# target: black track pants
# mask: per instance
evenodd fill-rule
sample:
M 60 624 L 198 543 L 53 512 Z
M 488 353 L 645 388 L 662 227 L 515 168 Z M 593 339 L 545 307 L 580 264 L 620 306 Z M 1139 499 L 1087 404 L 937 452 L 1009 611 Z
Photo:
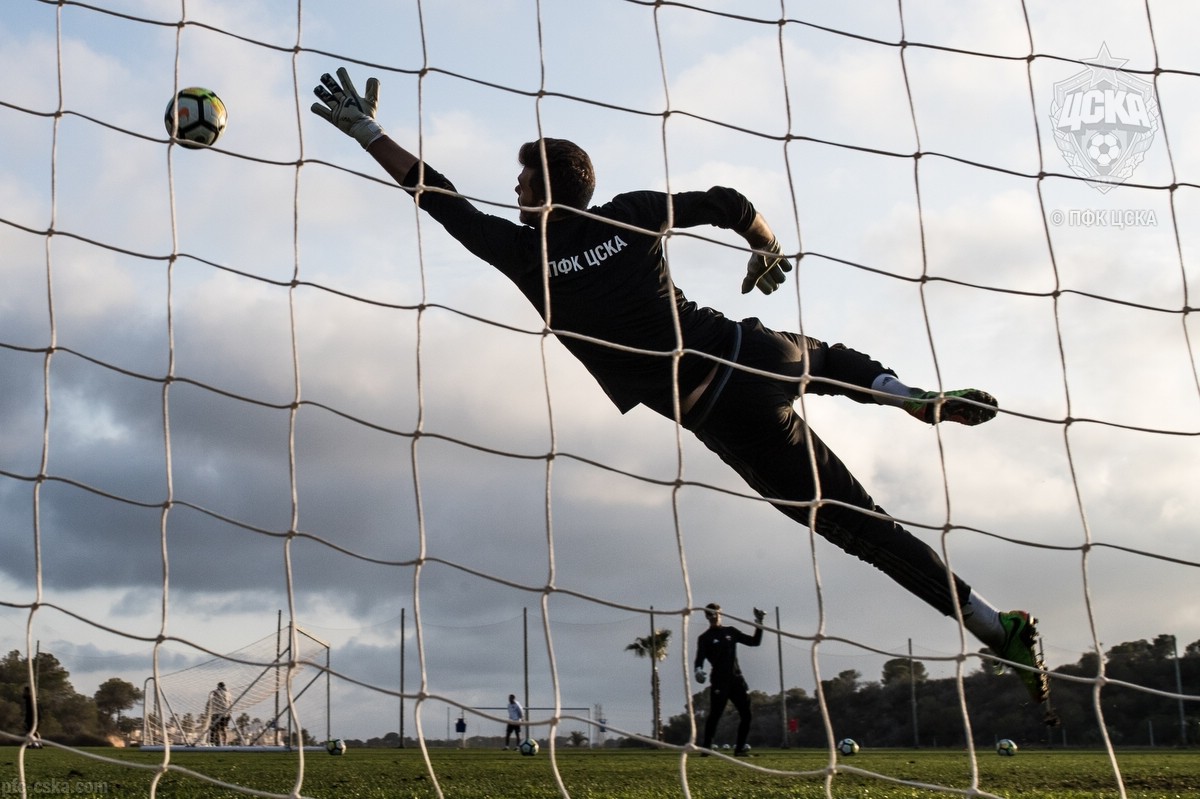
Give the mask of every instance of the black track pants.
M 784 376 L 776 380 L 733 368 L 718 395 L 706 408 L 703 420 L 683 420 L 701 442 L 716 453 L 764 498 L 809 503 L 818 497 L 885 514 L 882 519 L 835 505 L 820 505 L 812 526 L 812 506 L 776 504 L 778 509 L 847 552 L 872 565 L 943 614 L 955 613 L 946 564 L 932 548 L 888 517 L 838 457 L 810 429 L 792 405 L 800 390 L 798 379 L 808 369 L 807 393 L 844 395 L 858 402 L 875 402 L 869 393 L 820 381 L 820 377 L 867 389 L 878 375 L 889 371 L 865 354 L 796 334 L 771 331 L 753 319 L 742 322 L 743 332 L 738 364 Z M 961 604 L 969 598 L 969 586 L 955 575 L 954 584 Z
M 727 703 L 732 702 L 739 715 L 739 723 L 736 735 L 735 750 L 742 750 L 745 746 L 752 720 L 751 704 L 746 683 L 743 677 L 738 676 L 721 681 L 719 685 L 716 680 L 710 688 L 710 709 L 705 724 L 703 746 L 711 749 L 716 730 L 723 715 Z

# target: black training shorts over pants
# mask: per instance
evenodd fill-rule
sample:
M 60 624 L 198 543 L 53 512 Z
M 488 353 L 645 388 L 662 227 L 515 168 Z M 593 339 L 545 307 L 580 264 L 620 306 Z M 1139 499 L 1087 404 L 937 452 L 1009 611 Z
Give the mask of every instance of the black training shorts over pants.
M 806 393 L 844 395 L 858 402 L 874 403 L 873 397 L 865 391 L 879 374 L 890 371 L 863 353 L 797 334 L 770 330 L 755 319 L 744 320 L 737 364 L 782 376 L 774 379 L 732 367 L 719 385 L 720 394 L 706 402 L 702 398 L 703 419 L 684 418 L 683 425 L 743 477 L 752 488 L 767 499 L 809 503 L 818 497 L 882 514 L 882 518 L 833 504 L 823 504 L 814 511 L 811 505 L 775 504 L 778 509 L 849 553 L 879 569 L 946 616 L 955 613 L 945 564 L 933 549 L 887 516 L 834 452 L 810 428 L 793 406 L 807 369 Z M 970 588 L 955 575 L 954 584 L 961 604 L 967 600 Z M 847 384 L 852 388 L 825 383 L 821 378 Z

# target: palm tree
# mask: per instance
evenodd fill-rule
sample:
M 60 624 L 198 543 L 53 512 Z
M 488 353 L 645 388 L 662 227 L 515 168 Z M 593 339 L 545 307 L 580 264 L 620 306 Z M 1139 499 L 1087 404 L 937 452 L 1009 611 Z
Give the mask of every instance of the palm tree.
M 655 740 L 661 740 L 661 703 L 660 684 L 657 663 L 666 659 L 668 652 L 668 643 L 671 631 L 667 629 L 658 629 L 652 635 L 638 638 L 631 644 L 626 647 L 626 651 L 631 651 L 639 657 L 647 657 L 651 659 L 652 671 L 651 680 L 653 708 L 653 736 Z

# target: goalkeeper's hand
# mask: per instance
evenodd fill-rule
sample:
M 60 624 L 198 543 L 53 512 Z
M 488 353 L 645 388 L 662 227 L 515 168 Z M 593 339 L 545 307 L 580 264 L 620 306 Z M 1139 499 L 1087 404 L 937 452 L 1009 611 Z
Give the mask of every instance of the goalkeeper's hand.
M 707 678 L 705 671 L 701 668 L 696 668 L 694 675 L 696 682 L 701 684 L 705 683 Z
M 765 617 L 765 611 L 764 611 L 756 607 L 753 609 L 753 613 L 755 620 L 756 624 L 761 625 Z
M 782 256 L 781 248 L 777 239 L 772 239 L 769 244 L 761 248 L 767 254 L 753 253 L 749 260 L 746 274 L 741 287 L 741 293 L 746 294 L 756 287 L 764 294 L 769 294 L 776 290 L 785 280 L 785 273 L 792 270 L 792 265 L 788 259 Z
M 379 82 L 374 77 L 367 79 L 364 95 L 359 95 L 346 69 L 339 66 L 336 79 L 327 72 L 320 77 L 321 85 L 314 87 L 314 93 L 322 101 L 311 106 L 312 111 L 355 139 L 365 149 L 385 133 L 374 117 L 378 106 Z

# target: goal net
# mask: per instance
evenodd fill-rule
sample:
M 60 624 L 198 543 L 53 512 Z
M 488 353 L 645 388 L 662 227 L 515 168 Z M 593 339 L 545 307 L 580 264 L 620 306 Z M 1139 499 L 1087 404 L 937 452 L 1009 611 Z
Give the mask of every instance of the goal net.
M 706 603 L 720 602 L 730 624 L 748 631 L 754 607 L 774 609 L 763 645 L 738 654 L 758 705 L 753 758 L 702 761 L 838 793 L 843 774 L 911 788 L 927 781 L 870 767 L 871 747 L 912 745 L 961 752 L 966 782 L 933 787 L 985 795 L 998 777 L 979 767 L 1001 737 L 1028 749 L 1084 743 L 1106 753 L 1109 780 L 1124 788 L 1120 746 L 1195 743 L 1200 651 L 1196 469 L 1200 392 L 1194 341 L 1200 198 L 1200 72 L 1193 4 L 1182 0 L 806 3 L 793 0 L 178 0 L 6 0 L 0 24 L 0 356 L 0 630 L 22 654 L 53 652 L 84 696 L 115 675 L 146 690 L 143 730 L 147 745 L 208 743 L 207 701 L 219 681 L 233 694 L 236 742 L 289 741 L 300 733 L 390 745 L 442 795 L 431 747 L 454 744 L 453 719 L 499 728 L 507 695 L 526 698 L 548 790 L 569 794 L 562 740 L 655 747 L 685 796 L 697 775 L 707 693 L 692 671 Z M 871 353 L 911 384 L 936 391 L 979 386 L 999 398 L 999 417 L 979 427 L 921 425 L 898 410 L 805 393 L 801 413 L 883 506 L 993 603 L 1037 616 L 1061 728 L 1044 728 L 1013 673 L 991 679 L 977 640 L 879 573 L 777 512 L 686 431 L 641 407 L 621 415 L 506 278 L 451 240 L 353 141 L 308 111 L 319 75 L 340 68 L 381 81 L 379 120 L 391 136 L 444 174 L 482 211 L 516 221 L 517 147 L 540 136 L 572 139 L 592 154 L 599 203 L 627 191 L 741 190 L 768 219 L 796 268 L 774 295 L 738 293 L 749 254 L 742 239 L 712 227 L 662 232 L 672 277 L 695 303 Z M 228 107 L 228 127 L 211 149 L 184 149 L 164 129 L 164 107 L 185 86 L 210 88 Z M 282 608 L 294 643 L 251 645 L 262 608 Z M 912 673 L 912 693 L 883 712 L 870 700 L 896 687 L 901 661 Z M 330 793 L 312 784 L 300 746 L 295 795 Z M 1158 701 L 1149 717 L 1114 709 L 1129 696 Z M 863 748 L 853 761 L 835 746 L 848 736 Z M 270 793 L 249 776 L 234 781 L 250 795 Z M 20 718 L 15 684 L 2 718 Z M 24 740 L 17 720 L 0 739 Z
M 299 629 L 295 630 L 296 649 L 294 654 L 288 637 L 267 636 L 236 651 L 146 681 L 141 747 L 146 748 L 168 744 L 189 746 L 290 747 L 326 741 L 330 736 L 328 715 L 330 702 L 329 687 L 330 654 L 328 645 Z M 307 726 L 299 728 L 292 722 L 299 716 Z M 287 682 L 291 683 L 292 704 L 288 702 Z M 301 705 L 310 712 L 293 712 Z

